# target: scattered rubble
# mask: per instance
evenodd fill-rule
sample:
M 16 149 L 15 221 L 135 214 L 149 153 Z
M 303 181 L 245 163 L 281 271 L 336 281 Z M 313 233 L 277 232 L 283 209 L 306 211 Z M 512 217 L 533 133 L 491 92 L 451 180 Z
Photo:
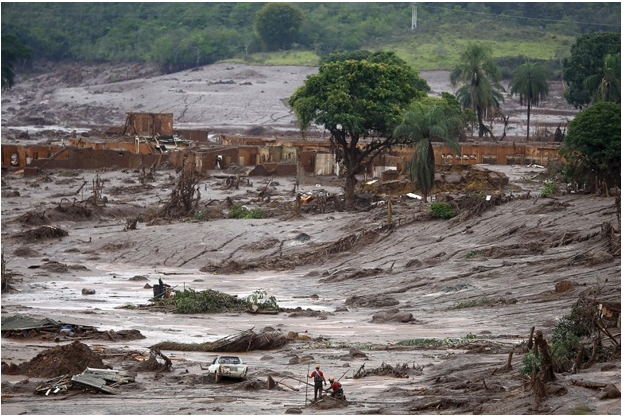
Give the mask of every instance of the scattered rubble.
M 88 389 L 113 394 L 119 394 L 117 387 L 134 381 L 134 377 L 127 372 L 107 369 L 86 368 L 82 373 L 72 376 L 68 374 L 54 378 L 43 383 L 36 387 L 35 393 L 46 395 L 64 393 L 71 389 Z
M 130 341 L 145 338 L 140 331 L 133 329 L 116 331 L 112 330 L 102 331 L 92 326 L 54 320 L 47 318 L 34 318 L 27 315 L 19 315 L 2 316 L 2 337 L 7 337 L 29 338 L 27 339 L 37 338 L 59 341 L 62 339 L 69 339 L 80 340 L 93 339 L 111 341 L 116 342 L 122 340 Z

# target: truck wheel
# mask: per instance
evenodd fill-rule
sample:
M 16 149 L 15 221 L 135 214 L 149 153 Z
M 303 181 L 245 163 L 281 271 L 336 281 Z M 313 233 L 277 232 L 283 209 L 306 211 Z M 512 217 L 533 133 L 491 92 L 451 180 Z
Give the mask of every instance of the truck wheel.
M 221 375 L 217 373 L 215 373 L 215 381 L 216 383 L 220 381 L 221 379 Z

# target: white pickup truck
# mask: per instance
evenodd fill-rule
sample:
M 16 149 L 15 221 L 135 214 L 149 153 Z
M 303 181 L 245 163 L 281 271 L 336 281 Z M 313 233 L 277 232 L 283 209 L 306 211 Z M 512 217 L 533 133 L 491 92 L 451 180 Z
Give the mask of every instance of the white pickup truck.
M 248 369 L 247 365 L 244 365 L 240 357 L 236 356 L 231 356 L 221 355 L 216 357 L 208 367 L 208 374 L 214 375 L 216 383 L 220 381 L 222 377 L 242 379 L 246 377 Z

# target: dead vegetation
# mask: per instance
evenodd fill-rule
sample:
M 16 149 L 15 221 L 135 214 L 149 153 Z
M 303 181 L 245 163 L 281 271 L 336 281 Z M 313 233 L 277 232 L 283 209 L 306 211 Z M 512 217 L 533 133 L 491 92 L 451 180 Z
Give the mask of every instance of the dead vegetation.
M 62 238 L 67 236 L 70 234 L 63 229 L 59 227 L 50 225 L 45 225 L 34 229 L 28 230 L 14 237 L 27 241 L 38 241 L 42 240 Z
M 7 269 L 7 261 L 4 255 L 4 251 L 2 251 L 1 256 L 1 293 L 7 293 L 15 291 L 15 287 L 13 285 L 14 277 L 14 273 L 9 269 Z
M 279 331 L 271 330 L 264 330 L 260 332 L 255 332 L 253 328 L 234 335 L 228 336 L 213 342 L 209 342 L 196 344 L 180 343 L 171 341 L 161 342 L 152 347 L 166 350 L 185 351 L 214 352 L 244 352 L 258 350 L 271 350 L 280 348 L 286 345 L 290 340 Z
M 168 200 L 158 213 L 158 218 L 175 219 L 191 216 L 194 211 L 197 210 L 200 199 L 200 191 L 197 185 L 200 179 L 199 175 L 195 172 L 195 167 L 192 160 L 187 157 L 180 171 L 175 185 Z
M 365 364 L 362 364 L 352 378 L 357 379 L 373 375 L 380 376 L 388 376 L 398 378 L 409 378 L 410 376 L 422 374 L 424 366 L 415 365 L 414 361 L 411 366 L 407 363 L 392 365 L 383 362 L 379 367 L 372 369 L 365 369 Z

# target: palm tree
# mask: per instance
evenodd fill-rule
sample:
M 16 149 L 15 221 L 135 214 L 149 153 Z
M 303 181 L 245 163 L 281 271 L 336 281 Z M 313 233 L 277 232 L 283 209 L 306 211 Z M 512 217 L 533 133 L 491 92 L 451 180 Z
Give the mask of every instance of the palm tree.
M 527 102 L 527 136 L 526 140 L 529 141 L 530 131 L 530 119 L 531 107 L 535 106 L 547 97 L 549 88 L 547 82 L 548 75 L 546 70 L 541 64 L 527 62 L 518 66 L 514 71 L 512 80 L 510 84 L 510 92 L 514 95 L 519 95 L 521 105 Z
M 592 98 L 592 102 L 608 101 L 620 103 L 620 86 L 621 64 L 621 53 L 616 54 L 607 54 L 604 58 L 604 62 L 601 74 L 596 74 L 589 77 L 584 80 L 584 85 L 590 92 L 594 91 Z
M 444 104 L 427 105 L 422 102 L 415 102 L 408 107 L 407 111 L 403 114 L 402 121 L 394 130 L 393 135 L 407 140 L 415 144 L 415 151 L 411 160 L 408 164 L 411 180 L 415 181 L 427 200 L 428 193 L 434 185 L 435 161 L 432 141 L 442 141 L 448 144 L 459 154 L 460 150 L 458 143 L 452 136 L 458 131 L 462 123 L 461 119 L 451 111 L 447 111 Z
M 492 136 L 490 130 L 483 124 L 483 119 L 489 109 L 498 108 L 503 96 L 500 91 L 504 90 L 500 84 L 501 74 L 492 57 L 491 50 L 486 46 L 478 44 L 470 44 L 461 55 L 461 62 L 452 70 L 450 78 L 452 85 L 463 84 L 455 94 L 463 108 L 470 108 L 477 114 L 479 134 L 480 139 L 486 131 Z

